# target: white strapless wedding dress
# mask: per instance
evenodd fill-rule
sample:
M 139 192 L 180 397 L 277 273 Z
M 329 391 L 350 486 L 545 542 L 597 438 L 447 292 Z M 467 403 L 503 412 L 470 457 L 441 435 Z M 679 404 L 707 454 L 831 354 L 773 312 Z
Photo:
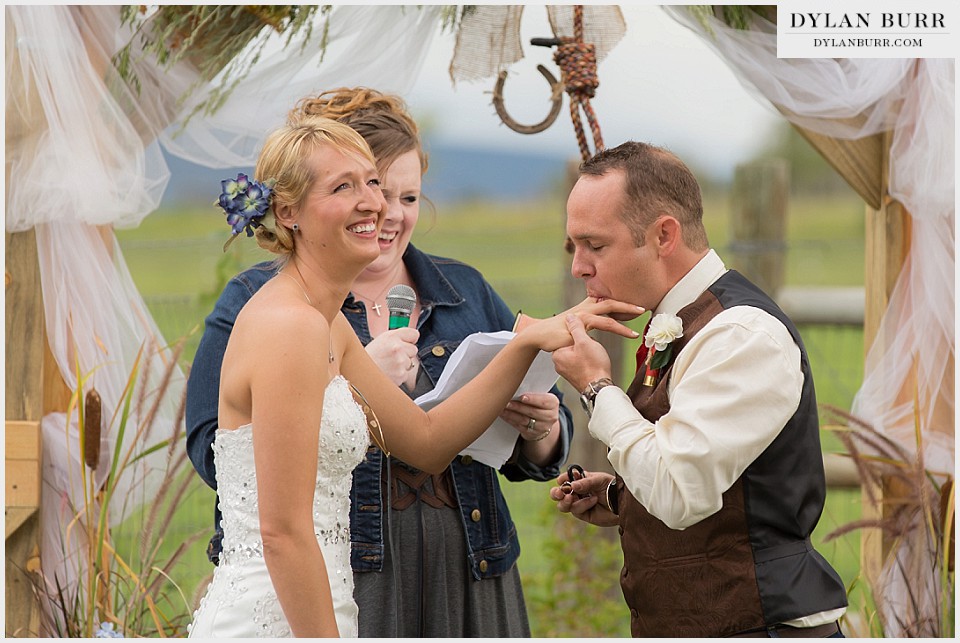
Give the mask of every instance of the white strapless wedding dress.
M 291 637 L 292 633 L 280 605 L 264 560 L 259 525 L 257 482 L 253 451 L 252 424 L 233 430 L 218 430 L 213 445 L 224 534 L 222 554 L 211 583 L 196 612 L 189 630 L 190 637 Z M 352 471 L 360 463 L 369 444 L 365 415 L 352 396 L 347 380 L 338 374 L 326 388 L 321 422 L 313 515 L 315 532 L 327 568 L 339 633 L 343 637 L 357 637 L 357 607 L 353 597 L 354 586 L 350 563 L 349 517 Z

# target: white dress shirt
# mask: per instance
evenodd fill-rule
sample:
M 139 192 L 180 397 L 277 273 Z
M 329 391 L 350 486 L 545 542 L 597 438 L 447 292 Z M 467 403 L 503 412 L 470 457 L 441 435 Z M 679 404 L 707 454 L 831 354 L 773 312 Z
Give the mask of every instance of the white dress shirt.
M 654 516 L 673 529 L 683 529 L 699 522 L 722 509 L 722 494 L 731 487 L 753 461 L 772 443 L 799 405 L 803 381 L 800 350 L 783 324 L 766 312 L 749 306 L 737 306 L 720 312 L 702 328 L 676 357 L 667 386 L 671 409 L 654 424 L 643 418 L 624 391 L 611 385 L 600 390 L 589 425 L 589 433 L 609 447 L 608 459 L 633 496 Z M 727 270 L 713 249 L 666 294 L 654 314 L 673 314 L 694 301 Z M 789 622 L 790 626 L 807 626 L 830 622 L 843 613 L 842 608 Z

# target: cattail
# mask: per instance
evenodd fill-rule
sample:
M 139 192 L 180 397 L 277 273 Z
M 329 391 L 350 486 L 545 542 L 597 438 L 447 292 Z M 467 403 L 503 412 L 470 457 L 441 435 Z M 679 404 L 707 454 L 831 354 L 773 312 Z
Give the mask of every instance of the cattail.
M 84 429 L 85 433 L 84 446 L 84 460 L 89 469 L 96 469 L 100 458 L 101 412 L 101 398 L 96 389 L 90 389 L 85 396 L 84 411 Z

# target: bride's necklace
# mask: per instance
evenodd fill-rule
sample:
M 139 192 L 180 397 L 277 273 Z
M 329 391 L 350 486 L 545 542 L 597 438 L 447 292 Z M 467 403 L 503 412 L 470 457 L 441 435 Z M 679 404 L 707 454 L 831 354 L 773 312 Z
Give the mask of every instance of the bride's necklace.
M 389 287 L 390 281 L 376 297 L 372 298 L 366 296 L 360 293 L 354 288 L 352 293 L 371 304 L 370 308 L 375 312 L 378 317 L 381 317 L 381 310 L 383 306 L 378 302 L 390 286 Z
M 314 306 L 303 284 L 305 281 L 295 261 L 293 261 L 293 266 L 300 278 L 299 282 L 292 274 L 280 271 L 279 274 L 286 276 L 292 280 L 297 284 L 309 305 L 314 308 Z M 329 336 L 328 355 L 329 364 L 334 362 L 334 357 L 332 347 L 332 328 Z

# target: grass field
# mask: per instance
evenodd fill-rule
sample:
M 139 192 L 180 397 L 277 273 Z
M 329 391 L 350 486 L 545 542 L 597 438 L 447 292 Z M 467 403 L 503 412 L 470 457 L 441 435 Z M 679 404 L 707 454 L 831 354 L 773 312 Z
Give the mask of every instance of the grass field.
M 548 316 L 561 308 L 561 280 L 567 259 L 563 251 L 563 204 L 559 199 L 532 203 L 496 204 L 474 203 L 447 209 L 434 216 L 425 207 L 413 242 L 424 251 L 460 259 L 477 267 L 513 309 L 520 308 L 535 316 Z M 229 231 L 213 206 L 201 209 L 159 212 L 149 217 L 136 229 L 117 232 L 129 270 L 168 341 L 189 334 L 184 364 L 189 365 L 202 329 L 202 322 L 226 278 L 250 264 L 270 257 L 249 240 L 239 239 L 225 255 L 221 249 Z M 790 202 L 785 280 L 788 285 L 855 286 L 863 284 L 863 206 L 856 196 L 799 197 Z M 560 627 L 556 612 L 564 607 L 557 597 L 576 589 L 576 581 L 560 572 L 566 554 L 556 535 L 565 530 L 583 546 L 589 537 L 608 544 L 611 540 L 584 530 L 571 519 L 556 516 L 544 484 L 501 481 L 517 525 L 522 545 L 520 564 L 534 636 L 552 636 Z M 848 409 L 862 378 L 863 332 L 829 327 L 801 328 L 812 360 L 819 401 Z M 823 520 L 814 537 L 817 545 L 849 586 L 859 574 L 859 534 L 855 533 L 823 545 L 823 538 L 829 531 L 860 517 L 859 491 L 830 490 Z M 594 635 L 629 636 L 628 619 L 618 588 L 619 548 L 613 547 L 596 573 L 599 611 L 609 612 L 608 617 L 589 620 Z M 177 513 L 177 525 L 171 525 L 171 539 L 209 527 L 212 522 L 213 493 L 199 483 Z M 728 239 L 728 204 L 724 195 L 706 198 L 704 220 L 713 246 L 723 255 Z M 175 575 L 188 594 L 212 569 L 204 556 L 205 539 L 193 547 Z M 836 440 L 824 435 L 825 450 L 837 450 Z M 858 590 L 851 600 L 863 603 Z M 643 319 L 633 322 L 638 331 Z

